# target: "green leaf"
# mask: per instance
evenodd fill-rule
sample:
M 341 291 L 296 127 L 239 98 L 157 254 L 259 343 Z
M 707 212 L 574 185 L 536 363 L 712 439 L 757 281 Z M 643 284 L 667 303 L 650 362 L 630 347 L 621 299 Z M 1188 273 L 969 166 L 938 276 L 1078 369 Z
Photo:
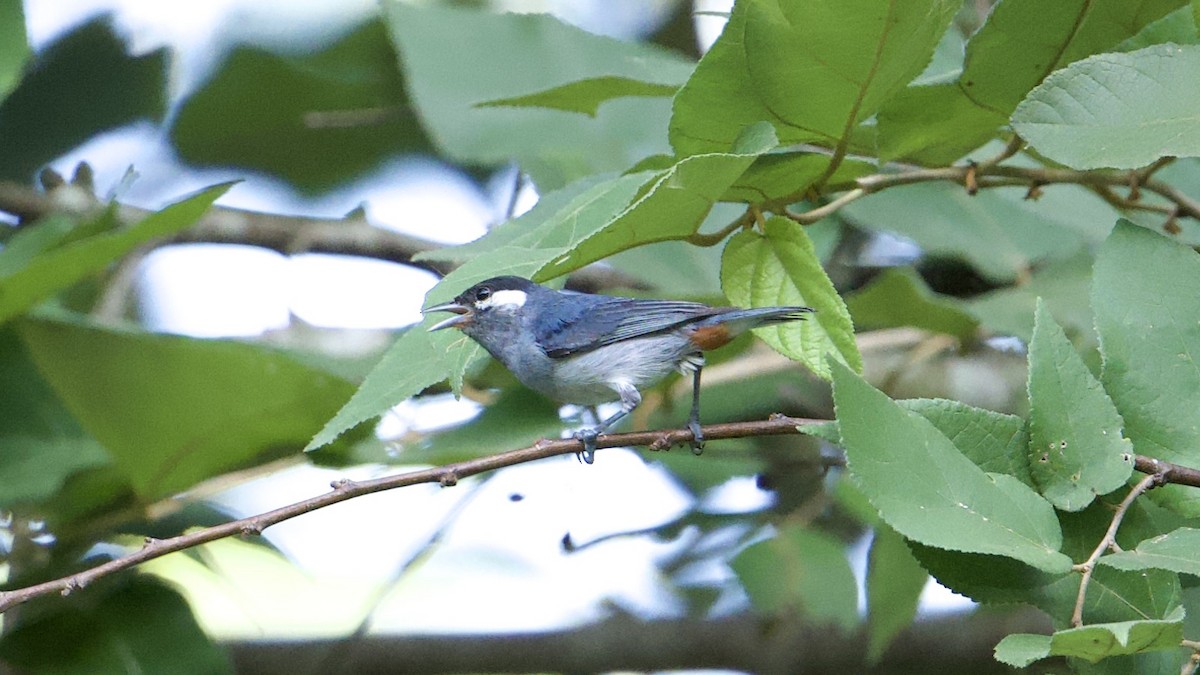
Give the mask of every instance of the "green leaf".
M 0 101 L 18 84 L 27 60 L 31 53 L 25 31 L 25 19 L 22 8 L 23 0 L 0 0 Z
M 1036 661 L 1050 656 L 1051 644 L 1051 636 L 1045 635 L 1013 633 L 1006 636 L 997 644 L 994 650 L 994 656 L 997 661 L 1018 668 L 1025 668 Z
M 1042 495 L 1058 508 L 1068 511 L 1079 511 L 1089 505 L 1097 495 L 1106 494 L 1124 485 L 1133 471 L 1132 445 L 1122 435 L 1123 422 L 1114 405 L 1040 300 L 1037 307 L 1033 339 L 1029 347 L 1029 368 L 1028 387 L 1030 406 L 1029 467 Z
M 737 234 L 726 245 L 722 261 L 722 285 L 731 302 L 737 305 L 754 307 L 799 305 L 812 307 L 817 311 L 806 320 L 757 329 L 755 333 L 777 351 L 804 364 L 816 374 L 828 380 L 829 368 L 824 355 L 831 354 L 857 371 L 863 368 L 848 311 L 816 257 L 812 243 L 801 226 L 782 217 L 772 217 L 763 226 L 764 232 L 744 231 Z
M 256 47 L 234 46 L 213 77 L 184 101 L 169 133 L 180 155 L 190 163 L 239 167 L 264 171 L 284 178 L 302 190 L 317 191 L 370 170 L 387 157 L 402 152 L 428 152 L 431 145 L 407 102 L 404 85 L 382 22 L 375 19 L 360 26 L 331 45 L 314 52 L 279 54 Z
M 633 96 L 648 97 L 673 96 L 679 87 L 675 84 L 663 84 L 616 76 L 603 76 L 580 80 L 527 95 L 497 99 L 475 104 L 479 107 L 541 107 L 580 113 L 595 117 L 601 104 L 612 99 Z
M 172 495 L 210 477 L 298 449 L 353 391 L 352 384 L 300 364 L 283 354 L 249 344 L 140 333 L 101 328 L 71 321 L 27 320 L 19 324 L 20 333 L 40 371 L 84 428 L 103 444 L 140 497 L 148 501 Z
M 878 117 L 879 141 L 879 156 L 881 160 L 912 159 L 930 165 L 950 164 L 990 140 L 1007 121 L 1004 113 L 980 106 L 965 92 L 959 82 L 910 86 L 885 104 Z
M 957 401 L 942 399 L 906 399 L 895 402 L 906 410 L 917 413 L 930 422 L 955 445 L 958 450 L 985 472 L 1011 475 L 1027 485 L 1034 487 L 1027 460 L 1028 434 L 1024 420 L 1019 417 L 972 406 Z M 842 442 L 837 421 L 828 422 L 801 427 L 800 431 L 840 446 Z
M 1094 271 L 1093 304 L 1104 363 L 1101 380 L 1125 422 L 1125 432 L 1137 453 L 1189 466 L 1200 466 L 1200 423 L 1194 413 L 1200 406 L 1200 256 L 1194 250 L 1122 220 L 1099 252 Z M 1151 498 L 1191 518 L 1200 515 L 1200 490 L 1169 484 L 1151 492 Z
M 25 251 L 0 250 L 0 270 L 4 270 L 0 280 L 0 323 L 8 320 L 48 297 L 105 268 L 116 259 L 148 241 L 174 233 L 193 224 L 233 184 L 223 184 L 212 187 L 169 206 L 129 227 L 101 233 L 75 241 L 27 259 Z M 52 221 L 34 227 L 56 227 Z M 10 256 L 23 258 L 13 261 Z
M 884 525 L 876 527 L 869 555 L 866 580 L 869 636 L 867 647 L 867 662 L 873 664 L 878 663 L 889 645 L 900 632 L 911 624 L 916 614 L 919 599 L 928 579 L 928 574 L 914 557 L 903 538 L 893 530 Z
M 107 19 L 95 19 L 77 28 L 48 47 L 37 56 L 19 83 L 0 104 L 0 157 L 4 158 L 0 178 L 26 183 L 41 165 L 78 146 L 93 135 L 145 118 L 160 120 L 166 110 L 166 49 L 159 49 L 144 55 L 131 57 L 123 40 L 115 34 Z M 0 49 L 10 49 L 4 40 L 0 39 Z
M 1082 245 L 1081 236 L 1063 221 L 1064 216 L 1024 199 L 1024 188 L 985 190 L 971 197 L 961 186 L 944 183 L 926 183 L 891 188 L 849 204 L 843 210 L 844 215 L 856 224 L 877 230 L 897 233 L 913 240 L 929 254 L 963 258 L 987 278 L 997 282 L 1010 282 L 1025 274 L 1036 261 L 1067 257 Z
M 478 106 L 483 102 L 516 97 L 592 78 L 613 77 L 677 86 L 686 80 L 694 65 L 661 48 L 598 36 L 565 24 L 547 14 L 500 14 L 391 1 L 384 3 L 385 16 L 412 99 L 424 127 L 442 152 L 454 161 L 474 165 L 494 165 L 516 160 L 542 190 L 554 189 L 588 174 L 626 169 L 645 157 L 670 151 L 662 139 L 671 101 L 664 97 L 627 97 L 610 101 L 592 118 L 559 110 Z M 453 58 L 447 58 L 447 45 L 453 45 Z
M 726 150 L 744 126 L 765 120 L 773 122 L 782 144 L 815 143 L 831 145 L 850 140 L 858 124 L 873 115 L 885 100 L 922 72 L 960 3 L 948 0 L 917 0 L 900 3 L 881 3 L 870 0 L 754 0 L 736 3 L 723 33 L 697 67 L 695 73 L 676 97 L 670 130 L 672 145 L 680 155 Z M 820 92 L 820 95 L 796 95 L 800 92 Z
M 104 449 L 83 431 L 38 372 L 14 330 L 4 327 L 0 332 L 0 508 L 10 508 L 19 503 L 38 502 L 55 494 L 70 476 L 80 471 L 109 464 L 110 460 Z
M 1007 556 L 1052 573 L 1065 573 L 1073 562 L 1060 552 L 1062 534 L 1051 505 L 1018 480 L 1003 474 L 987 474 L 963 455 L 934 425 L 915 413 L 908 412 L 839 363 L 832 363 L 835 403 L 850 474 L 887 523 L 908 539 L 948 550 Z
M 1181 606 L 1169 618 L 1162 620 L 1131 621 L 1105 624 L 1094 624 L 1055 632 L 1051 637 L 1049 655 L 1081 658 L 1093 663 L 1109 657 L 1153 651 L 1178 649 L 1183 638 L 1183 610 Z
M 912 549 L 918 560 L 938 581 L 955 592 L 982 603 L 997 604 L 1027 603 L 1042 609 L 1059 625 L 1068 625 L 1077 599 L 1080 580 L 1080 573 L 1049 574 L 1010 558 L 937 549 L 912 542 Z M 1166 618 L 1181 603 L 1179 575 L 1159 570 L 1127 572 L 1101 566 L 1096 568 L 1083 609 L 1084 622 L 1092 623 Z M 1087 537 L 1087 552 L 1079 555 L 1079 560 L 1087 556 L 1111 520 L 1111 508 L 1097 504 L 1094 508 L 1105 519 L 1097 519 L 1099 525 L 1082 533 L 1076 523 L 1066 522 L 1062 531 L 1077 538 Z M 1072 518 L 1077 518 L 1078 514 L 1064 514 Z
M 960 304 L 942 297 L 930 290 L 922 278 L 909 268 L 889 268 L 867 286 L 847 298 L 846 303 L 856 325 L 871 328 L 887 328 L 910 326 L 934 332 L 946 333 L 968 343 L 977 338 L 979 322 L 962 309 Z
M 1091 54 L 1107 51 L 1142 28 L 1184 4 L 1185 0 L 1061 0 L 1049 4 L 1041 0 L 1005 0 L 995 5 L 985 23 L 971 38 L 966 47 L 963 71 L 956 82 L 928 87 L 912 86 L 885 104 L 879 115 L 880 152 L 883 160 L 906 158 L 928 164 L 946 164 L 991 140 L 1026 93 L 1054 71 Z
M 1157 45 L 1126 54 L 1101 54 L 1078 62 L 1050 75 L 1016 108 L 1011 118 L 1014 129 L 1040 153 L 1052 160 L 1080 170 L 1107 167 L 1130 169 L 1146 165 L 1163 156 L 1200 156 L 1200 126 L 1197 122 L 1197 101 L 1180 93 L 1200 91 L 1200 46 Z
M 1200 560 L 1197 556 L 1197 552 L 1200 548 L 1200 529 L 1184 527 L 1139 543 L 1135 550 L 1128 550 L 1104 556 L 1099 559 L 1099 563 L 1123 570 L 1161 569 L 1200 576 Z
M 1178 44 L 1200 44 L 1200 32 L 1194 19 L 1192 7 L 1184 6 L 1147 25 L 1135 35 L 1123 41 L 1115 47 L 1113 51 L 1130 52 L 1157 44 L 1171 43 Z
M 760 156 L 722 197 L 722 201 L 757 203 L 774 200 L 785 200 L 798 201 L 823 174 L 829 163 L 829 155 L 822 153 L 781 151 Z M 849 183 L 860 177 L 877 172 L 875 164 L 865 161 L 848 159 L 843 162 L 827 182 L 835 184 Z
M 975 407 L 956 401 L 940 399 L 910 399 L 896 402 L 905 409 L 917 413 L 933 424 L 941 433 L 951 440 L 958 450 L 985 472 L 1010 475 L 1033 487 L 1026 456 L 1028 434 L 1024 420 L 1019 417 Z
M 315 450 L 332 442 L 345 432 L 363 422 L 378 417 L 397 404 L 419 393 L 424 389 L 445 379 L 451 374 L 451 366 L 446 363 L 447 354 L 452 351 L 459 353 L 470 349 L 473 344 L 466 336 L 457 331 L 428 332 L 427 328 L 435 323 L 435 318 L 429 317 L 422 323 L 407 329 L 384 355 L 349 399 L 307 444 L 305 451 Z
M 774 537 L 751 546 L 738 555 L 730 564 L 757 611 L 766 614 L 778 614 L 797 610 L 817 625 L 832 624 L 845 631 L 852 631 L 858 623 L 857 604 L 857 585 L 847 559 L 843 544 L 828 535 L 802 527 L 790 526 L 784 528 Z
M 110 592 L 96 603 L 60 603 L 55 611 L 15 625 L 0 641 L 0 658 L 25 673 L 169 673 L 205 675 L 233 672 L 229 659 L 205 634 L 197 622 L 187 602 L 177 591 L 146 575 L 138 575 L 122 588 Z
M 564 253 L 620 216 L 647 182 L 659 176 L 656 172 L 643 172 L 619 176 L 589 177 L 547 194 L 529 211 L 488 231 L 485 235 L 469 243 L 422 252 L 416 259 L 468 261 L 484 257 L 499 249 L 507 247 L 546 251 L 546 263 Z
M 670 168 L 653 175 L 639 191 L 639 196 L 622 212 L 576 244 L 538 272 L 538 279 L 553 278 L 614 254 L 644 244 L 684 238 L 696 233 L 717 200 L 751 164 L 757 156 L 774 147 L 775 142 L 772 134 L 755 145 L 751 144 L 737 153 L 697 155 L 683 159 Z

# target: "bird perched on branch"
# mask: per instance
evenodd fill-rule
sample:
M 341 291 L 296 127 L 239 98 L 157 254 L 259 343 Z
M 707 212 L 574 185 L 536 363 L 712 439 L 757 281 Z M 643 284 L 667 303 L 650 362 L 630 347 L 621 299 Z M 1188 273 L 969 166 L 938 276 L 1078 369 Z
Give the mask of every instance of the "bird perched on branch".
M 450 302 L 427 308 L 423 312 L 453 312 L 453 316 L 430 326 L 431 331 L 454 327 L 463 331 L 509 369 L 526 386 L 556 401 L 592 407 L 605 402 L 620 401 L 621 410 L 596 425 L 576 432 L 575 437 L 584 442 L 583 461 L 592 464 L 597 438 L 641 403 L 641 390 L 658 382 L 674 370 L 693 375 L 693 401 L 687 428 L 691 431 L 693 452 L 699 454 L 704 444 L 699 419 L 700 373 L 705 362 L 702 352 L 723 346 L 745 331 L 766 325 L 801 320 L 814 309 L 806 307 L 767 307 L 747 309 L 710 306 L 692 302 L 637 299 L 553 290 L 517 276 L 501 276 L 473 285 Z

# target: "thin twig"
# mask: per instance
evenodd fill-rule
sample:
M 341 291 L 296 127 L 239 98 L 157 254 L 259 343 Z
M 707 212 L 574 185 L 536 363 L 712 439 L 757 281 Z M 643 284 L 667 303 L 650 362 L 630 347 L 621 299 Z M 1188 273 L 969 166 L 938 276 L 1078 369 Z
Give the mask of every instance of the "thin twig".
M 1136 499 L 1149 490 L 1166 482 L 1165 474 L 1159 473 L 1151 473 L 1144 478 L 1135 486 L 1118 506 L 1107 531 L 1096 548 L 1085 562 L 1074 566 L 1075 571 L 1083 572 L 1071 620 L 1072 626 L 1079 627 L 1083 625 L 1082 613 L 1086 597 L 1086 592 L 1098 560 L 1104 553 L 1115 546 L 1115 539 L 1117 531 L 1128 510 Z
M 147 539 L 141 549 L 81 572 L 31 586 L 0 592 L 0 614 L 37 597 L 56 593 L 64 595 L 83 588 L 98 579 L 172 553 L 231 536 L 261 534 L 266 528 L 307 513 L 360 496 L 418 484 L 437 483 L 449 488 L 465 477 L 550 457 L 582 452 L 583 444 L 575 439 L 543 440 L 529 447 L 456 463 L 363 481 L 338 480 L 331 483 L 332 491 L 260 514 L 197 530 L 167 539 Z M 765 420 L 708 425 L 701 428 L 704 437 L 710 440 L 799 434 L 802 427 L 829 422 L 825 420 L 773 415 Z M 596 448 L 644 446 L 652 450 L 666 450 L 673 446 L 688 443 L 694 438 L 688 429 L 668 429 L 599 436 Z M 1200 488 L 1200 470 L 1142 456 L 1135 456 L 1135 468 L 1140 471 L 1154 471 L 1143 483 L 1173 483 Z M 1114 533 L 1120 521 L 1117 517 L 1109 530 Z M 1128 502 L 1148 488 L 1143 488 L 1135 494 L 1131 493 Z M 1122 516 L 1127 504 L 1119 512 Z M 1098 558 L 1102 548 L 1093 557 Z
M 755 215 L 752 209 L 747 209 L 743 214 L 729 224 L 717 231 L 712 233 L 703 233 L 697 232 L 687 237 L 686 241 L 693 245 L 704 247 L 710 247 L 718 244 L 735 231 L 746 227 L 755 221 Z
M 332 491 L 260 514 L 197 530 L 167 539 L 148 539 L 140 549 L 84 571 L 57 579 L 0 593 L 0 614 L 33 598 L 56 593 L 64 595 L 83 588 L 98 579 L 172 553 L 231 536 L 259 534 L 268 527 L 316 510 L 360 496 L 417 484 L 438 483 L 445 487 L 453 486 L 461 479 L 493 470 L 555 456 L 582 452 L 583 444 L 575 439 L 541 440 L 529 447 L 447 465 L 362 481 L 339 480 L 331 483 Z M 766 420 L 710 425 L 701 428 L 705 438 L 711 440 L 772 435 L 797 434 L 799 427 L 821 423 L 826 421 L 775 415 Z M 596 448 L 646 446 L 653 450 L 665 450 L 674 445 L 689 443 L 694 436 L 686 428 L 599 436 Z

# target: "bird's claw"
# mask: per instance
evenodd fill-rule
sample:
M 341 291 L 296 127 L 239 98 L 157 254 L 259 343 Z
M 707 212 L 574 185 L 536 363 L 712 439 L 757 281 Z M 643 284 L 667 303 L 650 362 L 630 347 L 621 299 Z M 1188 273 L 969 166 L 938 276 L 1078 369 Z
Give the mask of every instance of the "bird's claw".
M 572 436 L 583 443 L 584 449 L 576 455 L 582 462 L 589 465 L 593 464 L 596 447 L 596 441 L 600 433 L 594 428 L 587 428 L 576 431 Z
M 698 456 L 702 454 L 704 443 L 704 437 L 698 419 L 689 419 L 687 426 L 688 430 L 692 433 L 693 437 L 691 444 L 693 454 Z

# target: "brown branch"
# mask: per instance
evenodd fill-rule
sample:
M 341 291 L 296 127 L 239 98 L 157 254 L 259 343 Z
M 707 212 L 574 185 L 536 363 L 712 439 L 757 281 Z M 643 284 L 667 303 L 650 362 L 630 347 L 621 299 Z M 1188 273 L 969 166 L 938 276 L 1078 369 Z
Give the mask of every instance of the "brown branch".
M 966 184 L 971 178 L 974 189 L 984 189 L 1014 186 L 1040 186 L 1058 184 L 1072 184 L 1090 188 L 1115 207 L 1159 213 L 1173 212 L 1200 220 L 1200 203 L 1170 184 L 1150 177 L 1150 168 L 1158 168 L 1157 164 L 1138 172 L 1107 170 L 1079 170 L 1043 167 L 1012 166 L 999 164 L 1020 146 L 1015 140 L 998 155 L 981 163 L 956 166 L 929 168 L 902 165 L 899 171 L 867 175 L 856 179 L 844 193 L 828 203 L 808 211 L 797 213 L 786 211 L 786 204 L 796 200 L 794 195 L 770 202 L 764 208 L 777 211 L 802 224 L 809 224 L 831 214 L 847 204 L 879 191 L 899 186 L 931 182 L 951 182 Z M 1128 186 L 1136 180 L 1140 190 L 1154 193 L 1174 204 L 1168 207 L 1131 198 L 1120 198 L 1111 192 L 1111 188 Z
M 777 618 L 748 613 L 643 620 L 618 612 L 597 623 L 533 632 L 499 630 L 495 633 L 370 634 L 341 650 L 336 672 L 366 675 L 406 672 L 434 673 L 597 672 L 655 672 L 665 670 L 719 669 L 755 673 L 787 673 L 791 675 L 868 672 L 877 675 L 925 672 L 989 673 L 1002 671 L 992 658 L 994 644 L 1013 632 L 1048 633 L 1053 629 L 1046 615 L 1030 607 L 1007 612 L 955 612 L 920 618 L 895 639 L 878 664 L 868 665 L 862 634 L 789 613 Z M 335 647 L 336 638 L 307 638 L 303 640 L 249 639 L 222 643 L 229 651 L 236 671 L 261 675 L 292 675 L 325 671 L 315 668 Z
M 374 226 L 361 216 L 341 218 L 320 218 L 266 213 L 228 207 L 217 206 L 210 209 L 194 226 L 158 244 L 185 243 L 224 243 L 257 246 L 289 255 L 304 253 L 322 253 L 374 258 L 429 270 L 443 276 L 458 265 L 451 262 L 414 259 L 420 253 L 445 248 L 444 244 Z M 32 220 L 56 213 L 64 213 L 85 216 L 94 214 L 106 207 L 89 191 L 79 186 L 65 184 L 45 192 L 9 181 L 0 181 L 0 211 L 12 214 L 23 220 Z M 591 292 L 619 288 L 649 289 L 643 281 L 611 268 L 593 265 L 573 272 L 568 278 L 567 285 L 570 289 Z M 127 205 L 120 205 L 116 216 L 124 223 L 136 222 L 150 215 L 151 211 Z
M 1071 620 L 1072 627 L 1079 627 L 1083 625 L 1082 613 L 1088 587 L 1098 560 L 1107 550 L 1116 548 L 1116 533 L 1125 515 L 1136 499 L 1149 490 L 1165 483 L 1165 474 L 1156 472 L 1145 476 L 1129 493 L 1117 507 L 1105 535 L 1086 561 L 1074 566 L 1074 570 L 1083 572 Z
M 436 483 L 449 488 L 465 477 L 554 456 L 582 452 L 583 444 L 575 439 L 541 440 L 529 447 L 471 460 L 364 481 L 339 480 L 331 484 L 333 491 L 260 514 L 205 528 L 167 539 L 148 539 L 140 549 L 79 573 L 27 587 L 0 592 L 0 614 L 34 598 L 55 593 L 65 595 L 83 588 L 98 579 L 172 553 L 231 536 L 259 534 L 268 527 L 316 510 L 360 496 L 417 484 Z M 798 433 L 798 427 L 826 421 L 776 415 L 766 420 L 709 425 L 701 428 L 705 438 L 711 440 Z M 692 433 L 684 428 L 599 436 L 596 448 L 646 446 L 653 450 L 663 450 L 692 440 Z
M 447 488 L 467 477 L 515 465 L 555 456 L 582 452 L 584 445 L 577 439 L 543 440 L 529 447 L 447 465 L 362 481 L 339 480 L 331 483 L 332 491 L 260 514 L 205 528 L 167 539 L 147 539 L 141 549 L 78 573 L 26 587 L 0 592 L 0 614 L 37 597 L 57 593 L 64 595 L 83 588 L 95 580 L 172 553 L 231 536 L 259 534 L 268 527 L 316 510 L 360 496 L 418 484 L 437 483 Z M 776 414 L 764 420 L 707 425 L 702 427 L 704 437 L 710 440 L 799 434 L 802 427 L 825 423 L 829 420 L 790 417 Z M 687 428 L 600 435 L 596 442 L 596 448 L 643 446 L 656 451 L 687 443 L 694 438 Z M 1140 471 L 1153 471 L 1143 483 L 1154 481 L 1154 486 L 1170 482 L 1200 488 L 1200 471 L 1147 457 L 1135 456 L 1135 467 Z M 1110 530 L 1113 534 L 1120 521 L 1116 518 Z

